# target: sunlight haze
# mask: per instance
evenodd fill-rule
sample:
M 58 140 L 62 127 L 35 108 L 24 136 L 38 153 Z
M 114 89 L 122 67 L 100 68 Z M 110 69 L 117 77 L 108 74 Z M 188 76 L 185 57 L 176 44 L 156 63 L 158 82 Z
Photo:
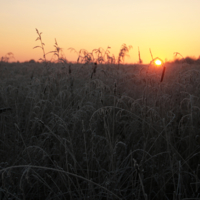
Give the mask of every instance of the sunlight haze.
M 156 0 L 142 0 L 138 1 L 134 0 L 109 0 L 95 1 L 87 0 L 83 1 L 79 0 L 70 1 L 58 0 L 31 0 L 27 1 L 23 0 L 8 0 L 0 2 L 0 24 L 1 28 L 0 35 L 0 56 L 4 56 L 7 52 L 12 52 L 15 57 L 15 61 L 24 61 L 32 59 L 37 60 L 42 57 L 42 49 L 33 49 L 34 46 L 40 45 L 40 42 L 35 40 L 37 36 L 35 28 L 42 32 L 42 39 L 45 44 L 45 52 L 54 50 L 53 46 L 56 38 L 58 44 L 63 50 L 68 61 L 76 61 L 77 57 L 76 53 L 70 53 L 68 48 L 72 47 L 77 50 L 85 49 L 91 52 L 93 49 L 101 47 L 105 49 L 109 46 L 111 47 L 110 52 L 117 57 L 122 43 L 133 46 L 129 53 L 130 57 L 125 58 L 126 63 L 138 63 L 138 46 L 140 49 L 141 58 L 145 64 L 151 62 L 150 47 L 154 57 L 159 57 L 164 60 L 173 60 L 173 52 L 178 52 L 184 56 L 193 56 L 198 58 L 200 54 L 200 11 L 199 13 L 200 4 L 200 0 L 175 0 L 164 0 L 160 1 Z M 48 54 L 47 59 L 52 58 Z

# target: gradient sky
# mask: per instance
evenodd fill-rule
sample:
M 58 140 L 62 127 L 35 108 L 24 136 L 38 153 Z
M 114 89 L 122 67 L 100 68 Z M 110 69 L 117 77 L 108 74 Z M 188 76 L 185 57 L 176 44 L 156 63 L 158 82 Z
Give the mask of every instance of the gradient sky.
M 103 0 L 99 1 L 85 0 L 19 0 L 0 0 L 0 56 L 4 56 L 7 52 L 12 52 L 15 57 L 15 61 L 27 61 L 31 59 L 38 60 L 42 55 L 42 49 L 33 49 L 33 47 L 39 45 L 39 41 L 34 41 L 37 37 L 35 27 L 41 32 L 43 32 L 42 37 L 45 47 L 46 52 L 54 50 L 54 42 L 56 37 L 59 46 L 62 48 L 66 57 L 69 61 L 75 61 L 78 55 L 69 52 L 68 48 L 72 47 L 78 50 L 83 48 L 88 50 L 89 52 L 93 49 L 101 47 L 105 49 L 109 45 L 111 53 L 117 56 L 122 44 L 132 45 L 133 49 L 129 53 L 130 57 L 125 59 L 126 63 L 138 62 L 138 47 L 139 45 L 142 60 L 146 63 L 149 63 L 151 59 L 149 48 L 151 48 L 154 57 L 171 60 L 173 59 L 173 52 L 178 52 L 185 56 L 192 56 L 199 57 L 200 53 L 200 0 Z M 51 55 L 46 57 L 50 59 Z

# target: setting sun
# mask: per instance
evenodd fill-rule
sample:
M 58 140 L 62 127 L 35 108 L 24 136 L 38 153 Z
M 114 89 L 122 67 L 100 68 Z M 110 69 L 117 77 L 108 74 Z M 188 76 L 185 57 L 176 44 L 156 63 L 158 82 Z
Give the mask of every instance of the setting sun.
M 157 59 L 156 61 L 155 59 L 155 63 L 158 67 L 159 66 L 162 64 L 161 60 Z

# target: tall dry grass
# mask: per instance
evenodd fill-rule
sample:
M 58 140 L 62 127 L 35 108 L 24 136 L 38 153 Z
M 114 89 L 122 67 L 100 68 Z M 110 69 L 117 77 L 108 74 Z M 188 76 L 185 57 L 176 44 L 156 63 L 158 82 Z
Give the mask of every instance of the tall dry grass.
M 83 63 L 72 64 L 67 62 L 48 63 L 48 74 L 43 63 L 9 63 L 3 62 L 0 69 L 0 108 L 11 108 L 0 113 L 0 172 L 1 176 L 0 185 L 0 199 L 120 199 L 200 199 L 199 191 L 200 129 L 200 66 L 184 64 L 166 64 L 165 78 L 160 82 L 162 70 L 152 65 L 115 65 L 111 63 L 104 64 L 98 63 L 94 74 L 94 64 L 85 59 Z

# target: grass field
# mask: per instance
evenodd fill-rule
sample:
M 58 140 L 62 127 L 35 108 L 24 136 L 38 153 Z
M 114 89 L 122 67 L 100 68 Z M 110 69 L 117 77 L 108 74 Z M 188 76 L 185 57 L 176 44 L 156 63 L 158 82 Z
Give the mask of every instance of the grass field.
M 94 64 L 73 64 L 49 63 L 47 67 L 40 63 L 29 62 L 23 63 L 11 63 L 1 62 L 0 71 L 0 173 L 0 199 L 54 199 L 138 199 L 157 199 L 161 200 L 176 199 L 200 199 L 200 80 L 200 64 L 166 64 L 166 70 L 163 82 L 159 82 L 163 70 L 152 65 L 130 65 L 98 64 L 94 72 Z

